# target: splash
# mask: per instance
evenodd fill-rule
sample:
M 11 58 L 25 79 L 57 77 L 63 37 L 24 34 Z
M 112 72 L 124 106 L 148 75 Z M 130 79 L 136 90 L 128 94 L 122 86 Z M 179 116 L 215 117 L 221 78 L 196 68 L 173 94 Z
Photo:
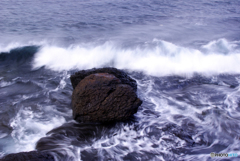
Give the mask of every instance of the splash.
M 33 62 L 33 68 L 35 69 L 44 66 L 49 69 L 56 71 L 70 70 L 75 69 L 87 69 L 96 67 L 111 66 L 121 69 L 143 72 L 150 75 L 159 76 L 170 75 L 174 74 L 181 75 L 197 73 L 213 74 L 228 73 L 240 73 L 240 51 L 237 49 L 238 45 L 227 41 L 226 39 L 222 39 L 210 42 L 199 49 L 195 49 L 178 46 L 169 42 L 155 39 L 150 44 L 143 47 L 127 48 L 120 47 L 112 42 L 106 42 L 105 44 L 97 46 L 85 45 L 76 45 L 65 48 L 54 46 L 43 46 L 39 52 L 35 56 Z

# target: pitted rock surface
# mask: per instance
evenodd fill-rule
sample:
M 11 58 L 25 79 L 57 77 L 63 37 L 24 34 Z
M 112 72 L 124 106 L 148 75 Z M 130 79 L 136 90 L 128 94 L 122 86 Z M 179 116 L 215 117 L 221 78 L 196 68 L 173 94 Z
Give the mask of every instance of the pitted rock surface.
M 123 84 L 121 80 L 112 74 L 106 73 L 98 73 L 92 74 L 87 76 L 79 82 L 79 83 L 75 88 L 72 95 L 73 117 L 76 120 L 80 122 L 108 122 L 115 121 L 126 120 L 132 115 L 137 112 L 138 107 L 141 105 L 142 101 L 138 98 L 134 88 L 127 84 Z
M 92 74 L 101 73 L 106 73 L 114 75 L 117 78 L 121 80 L 122 84 L 127 84 L 131 86 L 134 90 L 136 93 L 137 89 L 137 85 L 135 80 L 134 80 L 130 77 L 123 71 L 115 68 L 108 67 L 106 68 L 99 68 L 97 69 L 95 68 L 87 70 L 83 70 L 76 72 L 73 76 L 72 74 L 70 78 L 72 85 L 73 89 L 75 89 L 75 88 L 81 80 L 88 76 Z

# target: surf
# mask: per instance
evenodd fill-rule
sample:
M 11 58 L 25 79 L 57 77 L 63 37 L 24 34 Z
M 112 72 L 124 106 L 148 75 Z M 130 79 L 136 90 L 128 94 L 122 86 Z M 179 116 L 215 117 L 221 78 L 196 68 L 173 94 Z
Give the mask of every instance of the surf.
M 64 71 L 86 69 L 108 66 L 134 71 L 142 72 L 149 75 L 155 76 L 178 75 L 191 75 L 195 73 L 208 74 L 215 74 L 230 73 L 234 74 L 240 72 L 240 57 L 239 42 L 230 42 L 225 39 L 214 40 L 204 45 L 197 49 L 179 46 L 167 41 L 154 39 L 152 42 L 147 42 L 145 45 L 128 48 L 122 47 L 113 42 L 105 42 L 104 44 L 96 46 L 89 44 L 85 44 L 73 45 L 66 48 L 55 46 L 43 46 L 34 56 L 32 67 L 35 69 L 42 67 L 56 71 Z

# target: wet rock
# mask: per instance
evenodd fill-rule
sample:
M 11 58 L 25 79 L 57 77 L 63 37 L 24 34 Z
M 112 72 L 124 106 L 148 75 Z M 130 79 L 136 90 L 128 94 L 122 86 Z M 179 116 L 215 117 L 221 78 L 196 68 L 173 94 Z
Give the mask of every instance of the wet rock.
M 6 156 L 1 159 L 0 160 L 1 161 L 54 161 L 54 157 L 50 154 L 46 152 L 32 151 L 28 152 L 22 152 L 18 153 L 10 154 Z
M 134 80 L 130 77 L 123 71 L 119 70 L 115 68 L 111 68 L 110 67 L 106 68 L 99 68 L 97 69 L 95 68 L 87 70 L 82 70 L 78 72 L 77 72 L 73 75 L 71 75 L 70 79 L 74 90 L 75 88 L 81 80 L 88 76 L 92 74 L 101 73 L 106 73 L 114 75 L 116 77 L 121 80 L 122 84 L 127 84 L 131 86 L 134 90 L 135 91 L 137 91 L 137 85 L 135 80 Z
M 142 102 L 137 96 L 136 91 L 137 86 L 135 81 L 128 76 L 122 71 L 118 70 L 114 68 L 103 68 L 99 69 L 96 69 L 96 71 L 91 70 L 87 71 L 81 71 L 72 76 L 71 77 L 72 84 L 74 89 L 72 96 L 73 116 L 74 119 L 80 122 L 106 122 L 127 120 L 132 115 L 137 112 L 138 108 Z M 95 73 L 99 71 L 108 71 L 115 72 L 117 76 L 113 74 L 106 73 Z M 79 82 L 76 87 L 75 84 L 78 80 Z M 79 74 L 83 72 L 83 75 Z

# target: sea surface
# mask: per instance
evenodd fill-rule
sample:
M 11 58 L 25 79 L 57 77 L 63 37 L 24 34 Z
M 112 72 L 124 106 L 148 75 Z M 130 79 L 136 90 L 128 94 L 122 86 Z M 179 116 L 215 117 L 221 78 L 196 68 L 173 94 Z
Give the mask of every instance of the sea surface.
M 179 160 L 183 161 L 240 160 L 240 6 L 240 0 L 93 0 L 53 0 L 0 0 L 0 157 L 13 153 L 36 150 L 52 152 L 56 160 L 65 161 L 113 160 L 136 161 L 140 160 L 173 161 Z M 69 80 L 70 75 L 79 70 L 95 68 L 114 67 L 126 71 L 138 84 L 138 95 L 143 102 L 138 111 L 130 121 L 107 125 L 79 124 L 72 119 L 71 96 L 73 89 Z M 210 157 L 210 152 L 219 153 L 238 154 L 238 157 Z

